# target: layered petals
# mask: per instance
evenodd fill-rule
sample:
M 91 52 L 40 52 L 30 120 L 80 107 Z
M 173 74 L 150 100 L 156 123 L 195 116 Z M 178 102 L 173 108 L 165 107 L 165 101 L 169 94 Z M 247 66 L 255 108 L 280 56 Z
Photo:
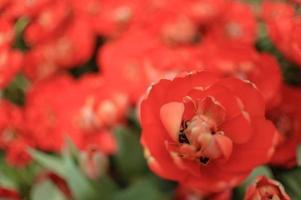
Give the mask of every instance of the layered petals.
M 197 72 L 184 75 L 171 80 L 162 80 L 152 87 L 142 101 L 140 109 L 142 128 L 142 136 L 141 141 L 148 153 L 148 158 L 151 169 L 162 177 L 180 182 L 202 191 L 209 192 L 216 192 L 236 186 L 257 166 L 268 162 L 274 150 L 276 131 L 272 123 L 266 120 L 264 114 L 264 102 L 260 94 L 252 84 L 234 78 L 222 79 L 212 74 L 205 72 Z M 234 101 L 238 109 L 237 114 L 227 118 L 229 103 L 223 104 L 227 101 Z M 227 94 L 233 97 L 226 100 L 227 95 L 220 103 L 218 95 L 223 89 L 232 91 Z M 214 90 L 210 88 L 217 88 L 220 90 Z M 217 93 L 212 91 L 221 91 Z
M 292 199 L 288 196 L 283 187 L 280 183 L 276 181 L 262 176 L 263 177 L 257 177 L 256 181 L 251 185 L 248 188 L 245 195 L 244 200 L 267 199 L 275 199 L 284 200 L 288 200 Z

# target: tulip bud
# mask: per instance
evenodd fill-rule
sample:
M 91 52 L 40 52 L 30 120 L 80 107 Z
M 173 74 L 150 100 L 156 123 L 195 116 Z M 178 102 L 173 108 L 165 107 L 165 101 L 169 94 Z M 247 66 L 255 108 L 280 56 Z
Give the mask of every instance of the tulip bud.
M 96 179 L 98 178 L 105 173 L 108 167 L 108 160 L 106 156 L 101 152 L 97 150 L 93 149 L 88 149 L 88 150 L 81 152 L 79 156 L 79 160 L 80 166 L 84 173 L 91 179 Z
M 253 184 L 249 186 L 245 195 L 244 200 L 263 200 L 267 199 L 276 200 L 290 200 L 290 198 L 285 191 L 282 185 L 279 182 L 262 176 L 257 178 L 257 179 Z

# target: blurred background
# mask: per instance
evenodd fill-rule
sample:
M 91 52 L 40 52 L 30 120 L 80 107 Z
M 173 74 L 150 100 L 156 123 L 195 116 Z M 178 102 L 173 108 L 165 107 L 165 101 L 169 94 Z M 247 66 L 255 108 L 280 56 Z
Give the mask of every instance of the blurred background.
M 65 200 L 71 199 L 88 200 L 98 199 L 111 200 L 162 200 L 243 199 L 245 189 L 257 175 L 264 175 L 279 180 L 294 200 L 301 199 L 301 183 L 300 154 L 300 128 L 289 131 L 294 133 L 290 140 L 295 140 L 292 152 L 286 152 L 280 161 L 276 159 L 272 165 L 258 167 L 246 181 L 232 191 L 230 197 L 205 196 L 181 187 L 176 183 L 161 179 L 152 173 L 148 168 L 140 142 L 140 131 L 138 108 L 139 102 L 150 84 L 162 78 L 169 79 L 186 71 L 205 70 L 254 82 L 262 92 L 268 110 L 267 114 L 273 120 L 282 95 L 289 95 L 282 91 L 282 87 L 290 87 L 299 95 L 293 96 L 294 102 L 287 102 L 282 105 L 293 105 L 298 114 L 294 116 L 294 120 L 301 124 L 300 98 L 301 90 L 301 34 L 300 1 L 296 0 L 278 1 L 242 0 L 68 0 L 0 0 L 0 180 L 0 199 Z

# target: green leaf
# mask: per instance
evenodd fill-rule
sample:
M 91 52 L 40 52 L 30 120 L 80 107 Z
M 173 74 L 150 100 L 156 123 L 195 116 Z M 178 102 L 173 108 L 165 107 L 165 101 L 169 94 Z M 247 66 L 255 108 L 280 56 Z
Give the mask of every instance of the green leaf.
M 140 199 L 147 200 L 160 200 L 165 199 L 163 195 L 156 187 L 151 181 L 147 180 L 140 180 L 135 183 L 128 188 L 119 192 L 114 195 L 112 199 L 115 200 L 136 200 Z
M 78 157 L 79 153 L 79 151 L 75 144 L 73 142 L 71 138 L 69 137 L 65 137 L 65 143 L 64 148 L 62 153 L 64 154 L 62 155 L 74 157 Z
M 132 127 L 140 133 L 141 131 L 141 129 L 139 121 L 137 118 L 137 109 L 133 108 L 129 109 L 129 110 L 127 114 L 128 124 L 129 127 Z
M 56 156 L 51 155 L 32 149 L 30 149 L 29 152 L 33 159 L 45 168 L 55 173 L 60 176 L 64 176 L 65 171 L 64 168 L 64 164 L 63 160 Z
M 76 200 L 81 200 L 83 199 L 88 200 L 97 199 L 97 194 L 96 190 L 92 185 L 87 178 L 75 163 L 70 155 L 66 154 L 64 156 L 64 162 L 65 164 L 63 170 L 63 176 L 65 180 L 66 180 L 71 191 Z
M 245 193 L 248 186 L 254 182 L 258 176 L 265 176 L 271 178 L 273 178 L 273 176 L 272 172 L 270 168 L 266 166 L 260 166 L 256 168 L 252 171 L 252 172 L 241 185 L 237 188 L 236 188 L 234 196 L 236 197 L 233 199 L 239 199 L 239 200 L 244 198 Z
M 67 200 L 64 195 L 51 181 L 47 180 L 47 181 L 42 182 L 35 185 L 31 193 L 31 199 L 34 200 Z
M 297 162 L 298 166 L 301 166 L 301 146 L 300 144 L 297 148 Z
M 96 181 L 92 183 L 94 183 L 94 187 L 97 189 L 97 196 L 101 198 L 107 200 L 112 198 L 110 197 L 118 191 L 118 187 L 114 181 L 108 176 L 102 176 Z
M 69 147 L 75 148 L 69 144 L 64 150 L 61 158 L 31 149 L 30 153 L 35 160 L 45 168 L 55 173 L 63 178 L 67 183 L 73 195 L 76 200 L 81 200 L 83 199 L 88 200 L 92 200 L 97 199 L 97 190 L 84 174 L 81 170 L 76 164 L 72 155 L 73 150 Z
M 253 4 L 261 4 L 262 2 L 262 0 L 244 0 L 248 3 Z
M 22 51 L 26 51 L 30 49 L 29 48 L 26 43 L 23 37 L 23 34 L 26 27 L 29 23 L 29 18 L 27 17 L 21 17 L 20 20 L 19 18 L 15 24 L 15 41 L 15 45 L 14 43 L 13 47 Z
M 147 169 L 145 160 L 143 154 L 143 150 L 140 144 L 139 140 L 139 136 L 131 132 L 127 129 L 123 128 L 120 128 L 116 130 L 115 135 L 117 139 L 118 143 L 118 150 L 117 154 L 113 157 L 113 160 L 116 165 L 118 171 L 124 175 L 125 177 L 129 178 L 129 176 L 133 177 L 138 176 L 148 171 Z
M 21 74 L 17 74 L 13 80 L 10 83 L 4 90 L 0 90 L 0 96 L 18 105 L 24 105 L 25 99 L 25 93 L 29 85 L 29 81 Z
M 1 172 L 0 173 L 0 186 L 3 187 L 11 189 L 15 189 L 17 187 L 16 183 L 5 174 Z
M 244 182 L 243 184 L 249 184 L 253 182 L 258 176 L 265 176 L 269 178 L 273 178 L 273 174 L 270 168 L 266 166 L 260 166 L 256 168 L 252 171 L 252 172 Z
M 301 198 L 301 189 L 300 191 L 301 185 L 301 181 L 300 183 L 301 177 L 301 167 L 289 170 L 278 171 L 275 175 L 277 178 L 283 185 L 285 189 L 291 198 L 293 200 L 300 200 Z
M 19 192 L 24 199 L 28 199 L 30 190 L 32 183 L 36 177 L 36 174 L 40 171 L 40 167 L 31 163 L 27 166 L 20 169 L 21 168 L 11 166 L 7 164 L 4 158 L 0 158 L 0 186 L 4 186 L 8 188 L 15 189 Z

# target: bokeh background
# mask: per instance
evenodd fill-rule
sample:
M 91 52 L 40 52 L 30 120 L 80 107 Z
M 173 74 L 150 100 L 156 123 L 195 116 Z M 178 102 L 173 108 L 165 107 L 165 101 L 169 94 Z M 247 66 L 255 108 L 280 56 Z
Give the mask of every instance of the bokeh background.
M 131 0 L 0 0 L 0 185 L 0 199 L 65 200 L 69 199 L 90 200 L 96 199 L 113 200 L 168 200 L 214 199 L 178 187 L 177 183 L 161 179 L 148 169 L 142 146 L 140 145 L 139 102 L 150 84 L 162 78 L 171 78 L 186 71 L 199 70 L 207 70 L 227 76 L 233 76 L 254 82 L 263 93 L 268 109 L 274 109 L 279 101 L 283 85 L 293 88 L 296 94 L 295 101 L 290 103 L 298 113 L 294 119 L 297 123 L 301 124 L 300 98 L 301 94 L 301 38 L 300 1 L 296 0 L 278 1 L 242 0 Z M 296 129 L 290 140 L 294 140 L 293 153 L 288 153 L 280 164 L 257 167 L 249 178 L 232 192 L 232 199 L 242 200 L 247 187 L 257 175 L 264 175 L 279 180 L 293 200 L 301 199 L 301 168 L 300 129 Z

